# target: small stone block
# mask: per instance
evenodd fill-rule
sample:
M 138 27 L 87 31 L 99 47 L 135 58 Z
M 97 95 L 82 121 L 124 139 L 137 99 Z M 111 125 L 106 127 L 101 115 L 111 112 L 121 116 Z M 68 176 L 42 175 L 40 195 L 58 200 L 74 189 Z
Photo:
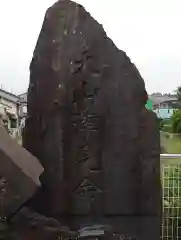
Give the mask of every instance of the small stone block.
M 5 219 L 18 210 L 29 198 L 33 196 L 37 189 L 41 185 L 39 179 L 40 174 L 43 172 L 43 168 L 40 164 L 38 160 L 26 150 L 16 143 L 8 134 L 3 127 L 0 127 L 0 218 Z

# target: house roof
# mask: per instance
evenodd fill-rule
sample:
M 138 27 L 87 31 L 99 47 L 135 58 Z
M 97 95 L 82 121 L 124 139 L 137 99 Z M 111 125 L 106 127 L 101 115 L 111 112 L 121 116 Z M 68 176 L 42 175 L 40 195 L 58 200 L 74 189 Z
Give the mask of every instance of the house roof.
M 20 98 L 16 95 L 2 89 L 0 89 L 0 97 L 2 97 L 9 100 L 10 101 L 16 103 L 18 103 L 19 99 Z
M 177 98 L 172 96 L 168 96 L 160 95 L 161 96 L 157 95 L 159 96 L 155 95 L 150 95 L 149 97 L 152 101 L 154 105 L 156 105 L 162 103 L 177 101 Z

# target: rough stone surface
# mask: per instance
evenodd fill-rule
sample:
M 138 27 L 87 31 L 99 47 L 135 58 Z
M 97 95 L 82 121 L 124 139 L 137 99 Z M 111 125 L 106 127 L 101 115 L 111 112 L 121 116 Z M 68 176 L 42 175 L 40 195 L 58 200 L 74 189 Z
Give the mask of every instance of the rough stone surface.
M 70 239 L 75 240 L 79 233 L 74 231 L 71 231 L 68 227 L 64 226 L 61 225 L 56 219 L 47 217 L 39 214 L 26 207 L 23 207 L 17 212 L 15 216 L 14 216 L 7 222 L 0 223 L 0 239 L 15 240 L 45 240 L 66 239 Z
M 141 114 L 140 125 L 139 150 L 140 152 L 140 188 L 139 209 L 140 213 L 143 217 L 144 221 L 142 221 L 142 224 L 140 223 L 142 233 L 144 237 L 143 239 L 158 239 L 161 234 L 160 228 L 161 224 L 162 207 L 161 185 L 160 178 L 160 162 L 158 159 L 158 154 L 160 151 L 160 146 L 159 123 L 155 113 L 144 108 Z M 152 227 L 152 231 L 150 231 L 150 224 Z M 147 235 L 149 231 L 149 236 Z
M 144 108 L 141 114 L 140 129 L 140 136 L 139 140 L 140 144 L 140 178 L 141 182 L 140 187 L 141 185 L 140 198 L 140 207 L 141 205 L 140 212 L 143 214 L 148 213 L 157 215 L 158 213 L 161 214 L 161 198 L 162 200 L 160 189 L 161 189 L 160 176 L 160 163 L 157 158 L 160 151 L 160 141 L 159 126 L 157 118 L 155 113 Z
M 143 117 L 142 112 L 144 105 L 145 84 L 137 69 L 123 51 L 117 49 L 113 42 L 107 37 L 101 25 L 97 23 L 83 7 L 70 1 L 58 1 L 47 11 L 43 25 L 34 53 L 30 68 L 30 82 L 28 94 L 28 115 L 24 137 L 24 146 L 39 159 L 45 170 L 41 179 L 43 186 L 42 193 L 37 197 L 42 208 L 42 202 L 46 203 L 42 211 L 61 216 L 69 214 L 69 224 L 77 228 L 86 221 L 89 226 L 92 218 L 100 224 L 104 223 L 113 225 L 118 232 L 125 228 L 127 233 L 132 233 L 137 237 L 141 236 L 140 240 L 145 239 L 141 234 L 142 228 L 135 222 L 140 218 L 140 225 L 144 220 L 143 216 L 149 217 L 160 216 L 160 195 L 159 170 L 155 170 L 159 163 L 159 135 L 155 120 L 153 120 L 153 134 L 148 133 L 148 140 L 143 140 L 149 125 L 143 130 L 140 124 L 144 125 L 146 121 Z M 144 181 L 148 183 L 150 192 L 148 197 L 148 189 L 145 189 Z M 149 172 L 149 180 L 145 172 Z M 148 198 L 153 195 L 152 200 Z
M 0 223 L 0 239 L 15 240 L 53 240 L 57 239 L 68 240 L 66 239 L 75 240 L 79 239 L 82 240 L 96 239 L 109 240 L 137 240 L 137 238 L 131 237 L 127 235 L 123 235 L 115 234 L 111 226 L 103 225 L 94 225 L 86 227 L 82 227 L 76 231 L 71 231 L 67 226 L 62 226 L 60 222 L 53 218 L 48 218 L 42 215 L 38 214 L 31 209 L 24 207 L 10 220 L 8 224 L 4 222 L 4 224 Z
M 39 177 L 43 170 L 43 169 L 38 160 L 34 157 L 27 151 L 21 147 L 10 137 L 5 129 L 0 125 L 0 219 L 7 218 L 18 210 L 18 208 L 28 200 L 35 192 L 40 185 Z

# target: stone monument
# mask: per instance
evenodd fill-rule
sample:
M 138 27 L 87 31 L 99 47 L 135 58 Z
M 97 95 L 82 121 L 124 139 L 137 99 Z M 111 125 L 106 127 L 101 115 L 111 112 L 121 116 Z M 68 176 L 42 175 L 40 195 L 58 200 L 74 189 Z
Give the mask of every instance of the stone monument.
M 132 236 L 141 240 L 156 240 L 160 238 L 161 203 L 160 188 L 160 153 L 159 132 L 155 115 L 145 109 L 144 95 L 145 91 L 145 84 L 137 69 L 124 52 L 118 49 L 108 37 L 100 24 L 90 16 L 82 6 L 68 0 L 60 0 L 47 10 L 43 24 L 30 67 L 30 81 L 28 93 L 28 115 L 23 139 L 25 148 L 38 158 L 44 168 L 44 172 L 41 177 L 42 191 L 38 193 L 31 203 L 32 207 L 41 213 L 55 217 L 72 229 L 78 229 L 82 226 L 103 225 L 110 225 L 115 233 Z

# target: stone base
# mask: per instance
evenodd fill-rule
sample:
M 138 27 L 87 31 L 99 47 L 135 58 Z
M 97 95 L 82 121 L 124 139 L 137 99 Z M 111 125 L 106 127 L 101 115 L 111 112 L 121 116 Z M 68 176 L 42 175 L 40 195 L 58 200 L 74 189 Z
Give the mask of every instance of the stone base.
M 92 217 L 94 218 L 88 217 L 89 218 L 83 217 L 70 217 L 70 228 L 74 229 L 78 229 L 83 226 L 89 226 L 97 224 L 98 225 L 102 225 L 111 226 L 116 234 L 118 234 L 124 238 L 124 236 L 130 236 L 134 239 L 143 240 L 159 240 L 160 238 L 160 233 L 161 235 L 160 228 L 161 224 L 160 222 L 160 218 L 155 216 L 120 216 L 116 217 Z

